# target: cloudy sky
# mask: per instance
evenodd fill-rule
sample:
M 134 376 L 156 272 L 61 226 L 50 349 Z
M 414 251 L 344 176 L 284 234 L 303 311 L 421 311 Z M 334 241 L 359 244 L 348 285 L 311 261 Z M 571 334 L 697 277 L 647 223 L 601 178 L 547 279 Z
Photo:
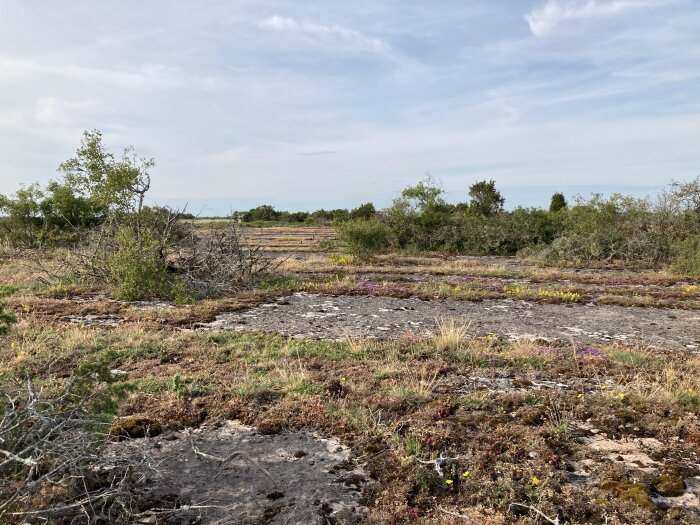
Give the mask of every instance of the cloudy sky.
M 12 193 L 19 184 L 55 178 L 57 165 L 74 153 L 83 129 L 101 129 L 111 150 L 131 144 L 144 156 L 156 157 L 152 198 L 161 203 L 190 204 L 190 209 L 206 215 L 268 203 L 283 209 L 353 206 L 369 200 L 384 206 L 400 189 L 430 173 L 442 181 L 451 201 L 466 200 L 467 187 L 476 180 L 495 179 L 511 206 L 545 204 L 552 192 L 624 191 L 640 195 L 652 193 L 673 179 L 686 180 L 700 174 L 700 1 L 696 0 L 340 0 L 126 0 L 102 2 L 91 0 L 0 0 L 0 193 Z

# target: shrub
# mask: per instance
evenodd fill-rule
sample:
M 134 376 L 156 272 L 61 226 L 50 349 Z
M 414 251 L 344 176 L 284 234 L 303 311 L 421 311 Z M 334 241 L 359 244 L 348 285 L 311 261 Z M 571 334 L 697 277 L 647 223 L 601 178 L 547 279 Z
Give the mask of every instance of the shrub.
M 116 299 L 129 300 L 141 300 L 153 297 L 167 297 L 176 298 L 178 286 L 176 276 L 169 273 L 167 260 L 162 256 L 162 244 L 156 239 L 153 231 L 149 229 L 143 229 L 138 237 L 134 237 L 134 232 L 126 226 L 122 226 L 107 234 L 114 236 L 113 241 L 114 251 L 105 254 L 105 268 L 109 275 L 109 281 L 113 286 L 112 294 Z
M 346 244 L 350 253 L 362 258 L 366 258 L 384 251 L 389 247 L 391 232 L 387 225 L 381 222 L 374 220 L 369 220 L 356 219 L 339 223 L 337 228 L 340 239 Z
M 564 214 L 563 233 L 550 244 L 544 248 L 534 257 L 546 262 L 567 262 L 582 265 L 607 264 L 617 262 L 632 263 L 642 266 L 654 266 L 669 259 L 672 238 L 669 231 L 660 226 L 660 218 L 649 201 L 618 194 L 605 198 L 599 194 L 595 194 L 588 200 L 578 198 L 576 204 L 569 209 L 562 209 L 556 214 Z
M 197 297 L 211 297 L 234 292 L 253 283 L 279 263 L 264 253 L 260 246 L 243 245 L 234 218 L 230 218 L 202 235 L 192 231 L 182 240 L 175 244 L 177 252 L 171 256 L 173 268 L 183 279 L 176 284 L 186 284 L 189 293 Z
M 132 510 L 133 484 L 129 476 L 112 468 L 101 451 L 107 442 L 107 430 L 120 401 L 132 387 L 120 382 L 110 372 L 106 363 L 91 363 L 80 366 L 64 387 L 59 389 L 35 389 L 31 379 L 26 379 L 26 388 L 18 388 L 8 382 L 0 384 L 3 400 L 0 416 L 0 441 L 3 453 L 0 468 L 0 523 L 42 522 L 51 523 L 100 522 L 121 523 L 133 522 L 126 519 Z M 139 466 L 141 458 L 127 459 L 127 469 Z M 57 393 L 52 397 L 47 396 L 47 390 Z
M 443 247 L 453 228 L 450 222 L 450 215 L 455 209 L 444 200 L 444 191 L 435 179 L 428 177 L 416 185 L 406 187 L 398 198 L 394 199 L 391 206 L 386 213 L 386 221 L 391 231 L 393 241 L 401 248 L 413 248 L 421 250 L 434 250 Z
M 4 302 L 0 299 L 0 335 L 6 334 L 9 330 L 11 325 L 16 321 L 13 315 L 6 311 Z
M 696 235 L 677 243 L 674 247 L 675 251 L 675 256 L 671 267 L 673 271 L 685 275 L 700 276 L 700 235 Z
M 364 219 L 368 220 L 373 218 L 376 214 L 376 210 L 373 204 L 371 203 L 366 203 L 354 209 L 349 212 L 349 219 Z

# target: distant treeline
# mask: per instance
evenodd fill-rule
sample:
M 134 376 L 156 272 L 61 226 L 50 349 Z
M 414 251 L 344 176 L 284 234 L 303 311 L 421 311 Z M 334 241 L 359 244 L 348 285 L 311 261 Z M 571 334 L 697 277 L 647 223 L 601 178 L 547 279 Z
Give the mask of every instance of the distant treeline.
M 404 189 L 388 208 L 367 219 L 354 219 L 336 222 L 340 237 L 352 252 L 360 256 L 367 256 L 387 250 L 426 251 L 480 255 L 517 255 L 544 263 L 592 266 L 615 264 L 654 267 L 670 265 L 676 272 L 700 276 L 700 177 L 685 183 L 675 182 L 654 200 L 642 199 L 616 194 L 606 198 L 597 193 L 589 198 L 578 197 L 570 204 L 560 192 L 552 194 L 549 209 L 519 207 L 511 211 L 504 210 L 504 200 L 493 181 L 480 181 L 468 188 L 469 202 L 453 205 L 444 201 L 444 190 L 431 178 Z
M 321 224 L 329 224 L 335 221 L 340 221 L 352 219 L 369 219 L 375 216 L 376 210 L 372 203 L 366 203 L 354 209 L 337 209 L 329 210 L 321 209 L 311 212 L 299 212 L 279 211 L 270 205 L 262 205 L 244 212 L 235 212 L 235 217 L 246 223 L 267 222 Z

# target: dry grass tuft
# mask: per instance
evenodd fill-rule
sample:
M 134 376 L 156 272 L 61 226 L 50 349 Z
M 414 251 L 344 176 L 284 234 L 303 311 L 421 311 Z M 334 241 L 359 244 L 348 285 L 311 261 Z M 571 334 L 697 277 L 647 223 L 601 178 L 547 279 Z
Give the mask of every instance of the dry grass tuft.
M 435 320 L 436 326 L 436 332 L 432 339 L 433 346 L 439 351 L 452 351 L 460 349 L 464 345 L 471 326 L 471 322 L 459 322 L 452 318 L 448 319 L 440 318 Z

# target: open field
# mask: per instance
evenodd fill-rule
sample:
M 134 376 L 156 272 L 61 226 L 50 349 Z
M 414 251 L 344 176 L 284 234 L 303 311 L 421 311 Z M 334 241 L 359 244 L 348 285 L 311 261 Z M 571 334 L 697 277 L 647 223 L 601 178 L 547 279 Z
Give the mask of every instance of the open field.
M 125 386 L 114 427 L 133 439 L 111 443 L 104 453 L 109 465 L 138 452 L 152 459 L 140 467 L 152 498 L 178 508 L 180 523 L 229 523 L 547 523 L 700 523 L 700 289 L 698 283 L 658 271 L 636 271 L 615 267 L 592 270 L 535 267 L 510 258 L 385 255 L 364 262 L 342 254 L 329 228 L 243 229 L 249 243 L 260 244 L 281 263 L 259 286 L 227 297 L 186 304 L 116 301 L 87 286 L 45 286 L 22 258 L 9 258 L 0 267 L 0 291 L 19 322 L 1 340 L 0 385 L 9 394 L 16 379 L 30 377 L 47 396 L 59 391 L 82 366 L 109 371 L 113 384 Z M 238 450 L 255 459 L 258 468 L 238 458 L 222 468 L 194 452 L 194 448 L 217 458 Z M 34 494 L 27 505 L 59 507 L 66 495 L 59 486 L 51 493 Z M 148 422 L 150 438 L 133 429 L 134 422 Z M 8 522 L 41 522 L 42 518 L 6 516 Z M 191 447 L 186 429 L 196 429 Z M 52 521 L 69 523 L 73 515 Z

